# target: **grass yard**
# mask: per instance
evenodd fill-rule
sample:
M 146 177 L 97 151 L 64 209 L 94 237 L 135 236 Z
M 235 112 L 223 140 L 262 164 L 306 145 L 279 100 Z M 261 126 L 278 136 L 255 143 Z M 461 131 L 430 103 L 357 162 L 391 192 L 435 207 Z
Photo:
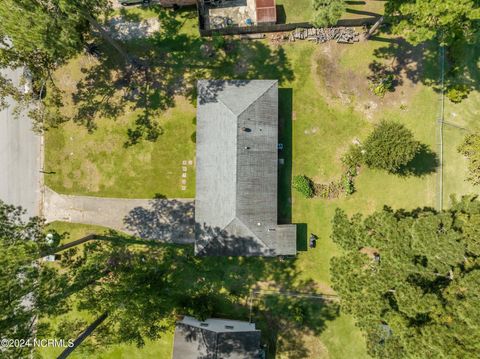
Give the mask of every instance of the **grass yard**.
M 279 18 L 283 19 L 287 23 L 294 23 L 309 22 L 313 20 L 312 0 L 276 0 L 277 9 L 280 8 Z M 380 15 L 384 13 L 384 9 L 385 1 L 377 0 L 366 0 L 362 1 L 346 1 L 346 11 L 342 18 L 343 19 L 349 19 L 362 18 Z
M 139 348 L 134 344 L 120 344 L 110 345 L 104 348 L 96 346 L 91 341 L 90 336 L 68 357 L 74 359 L 92 358 L 101 359 L 129 359 L 152 358 L 171 358 L 173 347 L 173 331 L 163 334 L 161 339 L 155 342 L 147 341 L 144 347 Z M 69 339 L 75 339 L 87 326 L 97 319 L 88 312 L 76 309 L 76 298 L 72 297 L 69 304 L 72 309 L 65 314 L 55 317 L 46 317 L 39 322 L 49 324 L 49 332 L 43 337 L 68 340 Z M 65 348 L 46 347 L 35 350 L 38 358 L 45 359 L 57 358 Z M 71 321 L 82 321 L 77 332 L 69 333 L 67 337 L 64 337 L 63 332 L 59 331 L 59 324 Z

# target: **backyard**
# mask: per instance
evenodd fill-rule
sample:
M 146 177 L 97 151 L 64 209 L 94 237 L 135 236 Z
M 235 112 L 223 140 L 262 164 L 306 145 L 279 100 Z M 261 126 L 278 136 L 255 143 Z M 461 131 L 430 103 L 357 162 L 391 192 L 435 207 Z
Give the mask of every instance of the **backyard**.
M 280 141 L 286 146 L 280 154 L 285 161 L 280 168 L 279 216 L 281 221 L 300 224 L 297 258 L 286 261 L 255 259 L 225 259 L 218 263 L 205 259 L 201 265 L 206 268 L 222 268 L 222 272 L 246 274 L 242 281 L 242 295 L 266 281 L 267 289 L 274 290 L 280 285 L 291 286 L 298 291 L 332 294 L 329 270 L 330 260 L 339 251 L 330 239 L 332 217 L 336 208 L 343 208 L 348 214 L 359 213 L 367 214 L 384 206 L 408 210 L 420 207 L 436 207 L 441 195 L 446 208 L 450 194 L 480 193 L 479 189 L 466 182 L 465 160 L 456 151 L 466 132 L 477 129 L 479 92 L 473 91 L 468 99 L 456 105 L 446 101 L 445 120 L 455 126 L 445 125 L 443 133 L 443 191 L 439 190 L 435 159 L 430 154 L 415 159 L 413 175 L 400 176 L 361 167 L 355 182 L 355 193 L 334 199 L 305 199 L 290 190 L 293 175 L 306 175 L 319 183 L 327 183 L 340 177 L 343 171 L 341 157 L 355 140 L 364 140 L 375 124 L 384 119 L 399 121 L 413 132 L 416 139 L 439 156 L 436 135 L 440 105 L 437 87 L 440 76 L 439 54 L 436 44 L 430 43 L 413 47 L 400 39 L 384 33 L 370 40 L 353 45 L 330 43 L 318 45 L 308 41 L 278 44 L 269 38 L 259 41 L 232 39 L 201 39 L 195 32 L 195 18 L 186 11 L 174 16 L 164 11 L 149 11 L 144 17 L 157 16 L 163 25 L 160 33 L 149 39 L 124 44 L 125 48 L 140 59 L 149 61 L 151 70 L 144 97 L 130 97 L 126 102 L 118 101 L 124 90 L 120 85 L 111 96 L 110 111 L 96 113 L 93 119 L 95 126 L 89 130 L 83 121 L 65 123 L 46 132 L 46 184 L 59 193 L 132 198 L 151 198 L 156 194 L 172 197 L 194 198 L 195 192 L 194 160 L 195 156 L 195 80 L 202 78 L 278 79 L 280 89 Z M 307 306 L 312 317 L 302 326 L 271 332 L 263 312 L 282 313 L 282 304 L 267 295 L 255 301 L 255 316 L 271 348 L 275 344 L 275 358 L 367 358 L 364 339 L 351 317 L 343 313 L 324 313 L 325 307 L 317 303 Z M 122 75 L 121 65 L 91 60 L 85 55 L 74 60 L 55 73 L 65 93 L 66 114 L 75 115 L 86 99 L 74 101 L 79 81 L 94 73 L 97 81 L 102 78 L 107 86 Z M 124 358 L 148 356 L 169 357 L 172 346 L 172 333 L 168 332 L 157 342 L 150 342 L 138 352 L 133 344 L 112 345 L 94 356 Z M 130 139 L 128 130 L 138 125 L 137 121 L 147 109 L 162 132 L 154 141 L 143 138 L 136 143 L 125 145 Z M 368 77 L 382 66 L 395 73 L 397 80 L 394 89 L 381 98 L 372 94 Z M 278 0 L 278 5 L 284 5 L 288 22 L 303 21 L 306 7 L 289 7 L 294 1 Z M 75 240 L 96 228 L 57 223 L 53 225 L 59 232 L 70 231 Z M 218 315 L 227 315 L 248 321 L 248 309 L 226 308 Z M 269 284 L 274 274 L 282 274 L 286 263 L 294 274 L 286 285 L 286 276 Z M 306 235 L 314 232 L 319 238 L 316 248 L 307 250 Z M 478 47 L 470 49 L 465 60 L 477 67 Z M 76 310 L 74 298 L 70 315 L 90 321 L 95 318 Z M 187 161 L 186 183 L 182 182 L 183 160 Z M 89 357 L 86 351 L 73 357 Z M 98 69 L 107 65 L 108 75 Z M 379 1 L 365 1 L 376 6 Z M 41 351 L 46 359 L 51 353 Z M 246 299 L 243 295 L 238 301 L 244 303 Z M 375 7 L 367 11 L 381 11 Z
M 283 22 L 290 23 L 296 23 L 309 22 L 313 20 L 312 0 L 276 0 L 277 9 L 280 9 L 280 13 L 279 17 Z M 363 1 L 346 1 L 346 13 L 341 17 L 343 19 L 368 18 L 383 15 L 385 2 L 380 0 L 365 0 Z

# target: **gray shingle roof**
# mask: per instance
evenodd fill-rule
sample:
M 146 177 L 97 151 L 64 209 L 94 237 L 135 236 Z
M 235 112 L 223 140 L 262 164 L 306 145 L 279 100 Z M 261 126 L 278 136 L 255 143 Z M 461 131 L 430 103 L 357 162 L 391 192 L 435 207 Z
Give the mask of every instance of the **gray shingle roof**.
M 191 317 L 185 317 L 181 322 L 177 323 L 175 331 L 173 354 L 173 359 L 260 359 L 261 338 L 260 330 L 256 330 L 255 325 L 250 323 L 231 320 L 217 319 L 211 319 L 201 322 Z
M 215 81 L 200 80 L 198 86 L 197 131 L 196 137 L 197 147 L 196 202 L 195 206 L 196 232 L 195 253 L 202 255 L 296 255 L 296 227 L 292 225 L 277 225 L 278 137 L 278 82 L 272 80 L 230 81 Z

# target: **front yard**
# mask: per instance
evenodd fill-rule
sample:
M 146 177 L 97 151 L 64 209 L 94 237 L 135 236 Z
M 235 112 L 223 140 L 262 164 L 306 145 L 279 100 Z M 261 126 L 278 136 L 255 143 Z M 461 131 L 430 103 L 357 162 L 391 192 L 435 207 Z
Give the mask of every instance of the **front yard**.
M 279 206 L 281 221 L 303 224 L 298 257 L 288 263 L 296 274 L 296 282 L 313 281 L 317 293 L 332 293 L 330 286 L 329 261 L 339 251 L 330 239 L 332 215 L 337 207 L 343 208 L 350 214 L 358 212 L 367 214 L 386 205 L 396 209 L 411 210 L 418 207 L 435 207 L 437 200 L 437 176 L 431 167 L 430 158 L 418 158 L 416 176 L 401 177 L 383 172 L 362 168 L 355 182 L 355 194 L 331 200 L 302 198 L 290 189 L 291 176 L 306 175 L 318 182 L 328 182 L 342 175 L 341 156 L 355 139 L 363 140 L 377 122 L 383 119 L 399 121 L 409 128 L 418 140 L 436 152 L 436 122 L 439 108 L 438 93 L 429 85 L 439 79 L 438 54 L 434 43 L 411 48 L 400 40 L 384 34 L 369 41 L 351 45 L 331 43 L 319 45 L 308 42 L 276 44 L 268 39 L 260 41 L 230 39 L 227 44 L 215 44 L 218 39 L 201 39 L 191 31 L 195 24 L 194 19 L 186 17 L 175 18 L 161 13 L 161 21 L 169 21 L 159 35 L 150 40 L 125 46 L 140 58 L 152 58 L 153 91 L 147 93 L 155 104 L 154 117 L 164 132 L 154 141 L 143 140 L 130 146 L 124 145 L 128 138 L 127 133 L 144 109 L 138 101 L 130 101 L 114 119 L 100 116 L 95 117 L 96 128 L 90 132 L 83 126 L 73 122 L 68 122 L 46 133 L 46 184 L 58 192 L 102 196 L 150 198 L 158 193 L 170 197 L 194 197 L 194 163 L 188 164 L 195 156 L 194 134 L 195 130 L 195 80 L 201 78 L 270 78 L 279 80 L 280 93 L 281 141 L 285 146 L 282 156 L 286 162 L 281 168 Z M 296 332 L 278 333 L 276 358 L 367 358 L 365 342 L 350 316 L 341 313 L 318 325 L 316 332 L 305 328 Z M 444 198 L 446 202 L 450 193 L 480 192 L 465 182 L 465 164 L 455 150 L 463 136 L 462 130 L 448 127 L 444 132 Z M 398 73 L 398 83 L 394 90 L 380 99 L 371 93 L 367 77 L 372 75 L 372 61 L 395 68 Z M 93 357 L 141 357 L 141 353 L 169 358 L 172 340 L 171 334 L 166 334 L 162 340 L 138 352 L 132 346 L 116 345 Z M 469 99 L 458 105 L 447 104 L 446 120 L 471 130 L 476 127 L 479 93 L 474 91 Z M 68 97 L 76 91 L 76 83 L 84 75 L 79 71 L 85 59 L 79 58 L 64 67 L 56 74 Z M 274 270 L 280 262 L 249 259 L 247 263 L 237 260 L 222 262 L 224 272 L 245 274 L 247 269 L 258 275 L 257 269 L 266 265 Z M 305 235 L 312 232 L 320 237 L 316 248 L 307 251 Z M 227 308 L 222 314 L 248 321 L 248 313 L 235 313 Z M 253 280 L 242 282 L 245 292 L 257 284 Z M 186 183 L 182 184 L 183 160 L 187 160 Z M 67 111 L 75 112 L 76 108 L 67 97 Z M 294 355 L 296 344 L 305 347 L 306 351 Z M 203 264 L 214 268 L 220 264 L 207 260 Z M 293 14 L 299 22 L 303 13 L 286 12 Z M 264 337 L 269 339 L 269 328 L 264 326 Z M 277 1 L 287 9 L 288 1 Z M 76 227 L 75 236 L 81 236 L 81 230 Z M 68 230 L 68 225 L 57 224 L 64 230 Z M 214 57 L 206 54 L 213 47 Z M 166 62 L 170 69 L 164 72 Z

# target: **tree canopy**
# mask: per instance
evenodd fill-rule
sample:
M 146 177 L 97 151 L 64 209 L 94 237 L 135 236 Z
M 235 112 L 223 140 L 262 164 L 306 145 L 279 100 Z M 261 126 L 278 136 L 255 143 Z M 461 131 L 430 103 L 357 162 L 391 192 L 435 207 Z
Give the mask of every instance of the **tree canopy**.
M 389 21 L 393 24 L 395 33 L 404 35 L 408 41 L 415 45 L 425 41 L 436 39 L 440 40 L 444 44 L 449 45 L 459 38 L 463 38 L 472 40 L 474 35 L 479 29 L 480 9 L 480 2 L 477 0 L 419 0 L 415 1 L 407 0 L 389 0 L 386 4 L 386 13 Z
M 461 358 L 474 357 L 480 350 L 480 269 L 480 200 L 466 197 L 455 203 L 450 210 L 438 213 L 431 209 L 420 209 L 410 212 L 385 208 L 364 219 L 358 214 L 349 219 L 344 212 L 338 209 L 333 221 L 332 240 L 343 248 L 343 255 L 332 259 L 332 276 L 333 286 L 340 296 L 343 309 L 354 315 L 358 324 L 365 333 L 370 354 L 379 358 L 417 358 L 424 357 L 447 358 Z
M 312 0 L 312 4 L 314 12 L 314 18 L 313 23 L 318 27 L 325 27 L 335 25 L 345 11 L 345 0 Z
M 363 160 L 368 167 L 382 169 L 395 173 L 412 161 L 421 148 L 421 144 L 414 139 L 413 133 L 402 124 L 391 121 L 382 121 L 367 138 L 362 148 L 363 156 Z
M 474 184 L 476 185 L 480 184 L 480 133 L 468 134 L 458 149 L 459 153 L 467 157 L 469 163 L 468 167 L 469 171 L 469 175 L 468 179 Z
M 92 20 L 107 12 L 110 8 L 109 0 L 3 0 L 0 9 L 0 68 L 11 68 L 24 67 L 28 68 L 32 75 L 34 84 L 34 92 L 38 92 L 37 96 L 43 96 L 45 83 L 50 82 L 52 91 L 57 90 L 52 78 L 52 71 L 84 48 L 86 38 L 91 29 L 90 24 Z M 10 81 L 0 74 L 0 105 L 6 106 L 5 96 L 13 96 L 17 101 L 17 105 L 21 106 L 30 103 L 33 99 L 31 94 L 23 94 L 15 90 Z M 43 108 L 30 109 L 31 117 L 41 122 L 44 116 L 54 116 L 54 113 L 46 113 Z M 58 94 L 54 94 L 52 102 L 58 101 Z
M 36 322 L 39 316 L 60 312 L 63 307 L 63 289 L 67 279 L 58 273 L 54 268 L 39 264 L 38 260 L 47 247 L 42 221 L 36 218 L 25 221 L 21 218 L 24 213 L 20 208 L 5 204 L 0 200 L 0 309 L 0 338 L 15 339 L 27 339 L 35 337 L 39 327 Z M 23 348 L 2 348 L 2 358 L 23 358 L 33 347 Z

